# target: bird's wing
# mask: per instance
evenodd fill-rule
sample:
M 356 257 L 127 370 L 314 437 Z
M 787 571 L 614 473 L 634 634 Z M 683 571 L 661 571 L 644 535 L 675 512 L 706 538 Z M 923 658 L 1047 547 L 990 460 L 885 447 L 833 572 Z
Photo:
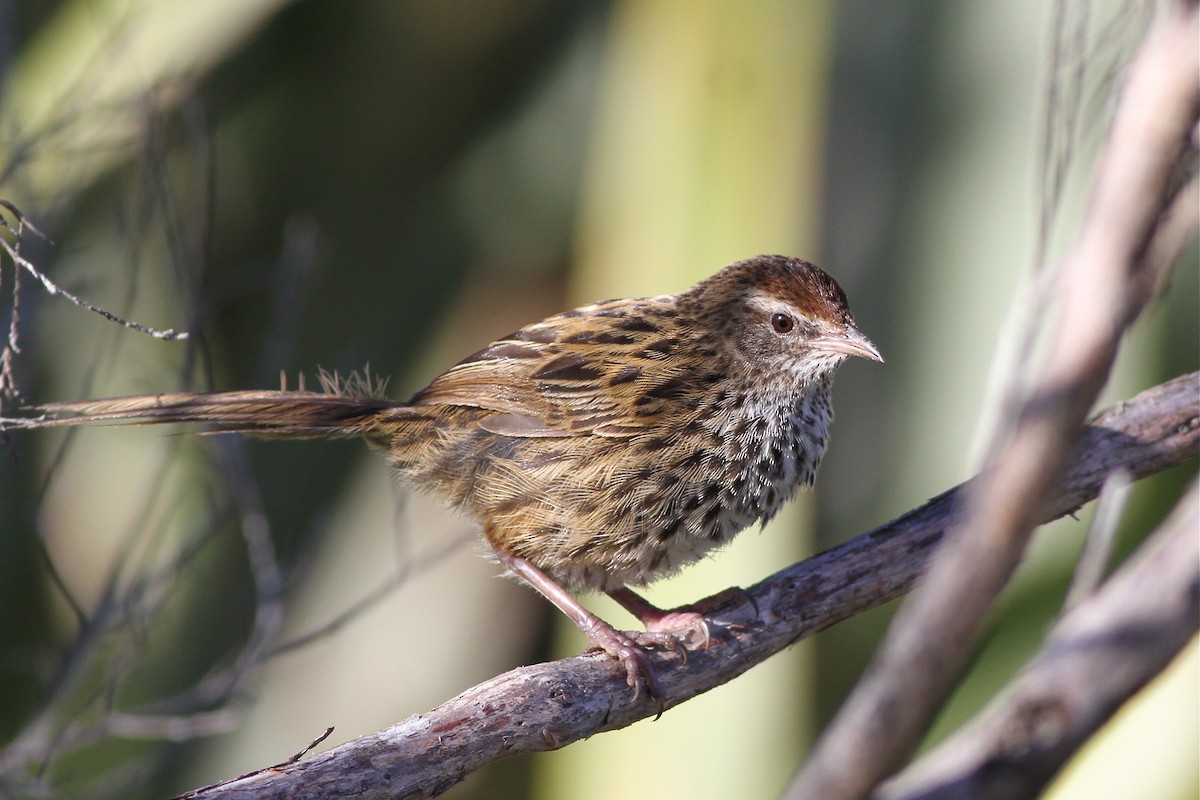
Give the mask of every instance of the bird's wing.
M 458 363 L 413 397 L 412 406 L 452 405 L 472 407 L 496 412 L 479 422 L 484 428 L 495 433 L 519 437 L 580 435 L 631 436 L 644 431 L 669 404 L 686 402 L 701 379 L 672 355 L 683 338 L 692 334 L 675 315 L 670 297 L 609 301 L 551 317 L 506 336 Z

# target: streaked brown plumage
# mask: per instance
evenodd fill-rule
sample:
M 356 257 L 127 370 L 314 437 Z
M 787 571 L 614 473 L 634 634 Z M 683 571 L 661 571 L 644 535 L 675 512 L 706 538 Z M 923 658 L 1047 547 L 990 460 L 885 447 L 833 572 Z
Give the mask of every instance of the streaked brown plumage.
M 43 406 L 44 418 L 4 421 L 8 427 L 37 427 L 111 421 L 210 423 L 218 429 L 274 436 L 360 436 L 377 445 L 409 485 L 435 493 L 477 519 L 500 561 L 558 605 L 593 642 L 624 662 L 631 686 L 655 688 L 641 646 L 674 642 L 658 628 L 664 616 L 627 589 L 665 576 L 720 546 L 753 522 L 768 520 L 801 486 L 811 484 L 827 442 L 833 372 L 848 355 L 881 360 L 873 345 L 855 328 L 844 294 L 831 277 L 805 261 L 779 256 L 761 256 L 731 265 L 683 294 L 595 303 L 530 325 L 465 358 L 405 403 L 342 392 L 258 391 L 148 395 Z M 607 591 L 644 619 L 648 634 L 619 633 L 575 603 L 562 587 Z

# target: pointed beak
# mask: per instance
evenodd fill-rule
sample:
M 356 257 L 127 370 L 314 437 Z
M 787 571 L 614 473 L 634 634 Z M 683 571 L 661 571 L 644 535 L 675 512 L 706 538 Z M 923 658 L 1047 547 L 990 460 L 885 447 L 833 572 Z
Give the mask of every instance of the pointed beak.
M 811 343 L 823 351 L 865 358 L 880 362 L 884 361 L 875 345 L 854 327 L 850 326 L 839 334 L 817 339 Z

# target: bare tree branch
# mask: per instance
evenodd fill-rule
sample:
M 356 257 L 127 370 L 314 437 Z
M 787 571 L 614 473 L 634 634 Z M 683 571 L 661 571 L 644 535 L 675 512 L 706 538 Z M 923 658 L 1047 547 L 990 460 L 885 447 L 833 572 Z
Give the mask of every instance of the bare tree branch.
M 1196 482 L 1157 532 L 1101 590 L 1070 611 L 1056 624 L 1039 652 L 990 708 L 877 794 L 880 800 L 950 800 L 954 798 L 1014 799 L 1036 796 L 1074 754 L 1124 703 L 1166 667 L 1195 634 L 1200 624 L 1200 498 Z
M 350 793 L 363 798 L 434 796 L 486 763 L 522 753 L 555 749 L 598 733 L 623 727 L 655 713 L 653 704 L 633 701 L 622 666 L 603 655 L 585 654 L 555 662 L 520 668 L 483 683 L 431 711 L 303 761 L 281 765 L 189 793 L 185 799 L 316 798 Z M 677 653 L 653 654 L 668 708 L 728 681 L 796 641 L 893 598 L 910 589 L 955 519 L 965 486 L 960 486 L 886 525 L 785 570 L 740 593 L 722 593 L 709 611 L 710 626 L 718 633 L 707 650 L 691 652 L 686 661 Z M 1191 374 L 1154 388 L 1099 415 L 1082 437 L 1071 466 L 1043 507 L 1040 522 L 1070 513 L 1097 496 L 1109 473 L 1124 469 L 1136 479 L 1184 462 L 1200 452 L 1200 375 Z
M 1091 193 L 1087 216 L 1054 286 L 1059 317 L 1038 376 L 1010 419 L 1001 422 L 981 483 L 971 490 L 961 535 L 953 536 L 921 588 L 897 615 L 871 667 L 822 736 L 808 762 L 789 788 L 788 797 L 839 800 L 865 797 L 915 750 L 931 720 L 963 671 L 980 625 L 1019 563 L 1052 486 L 1057 482 L 1088 412 L 1107 379 L 1121 339 L 1171 265 L 1172 250 L 1158 235 L 1179 242 L 1171 210 L 1189 202 L 1181 180 L 1193 152 L 1191 143 L 1200 113 L 1200 87 L 1195 74 L 1200 33 L 1195 4 L 1165 3 L 1129 69 Z

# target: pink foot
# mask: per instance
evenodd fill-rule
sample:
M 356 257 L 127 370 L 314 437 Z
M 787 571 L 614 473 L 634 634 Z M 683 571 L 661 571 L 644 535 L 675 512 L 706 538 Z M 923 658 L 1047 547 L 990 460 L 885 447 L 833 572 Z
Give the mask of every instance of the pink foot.
M 639 644 L 682 652 L 686 658 L 686 648 L 684 641 L 691 638 L 693 633 L 698 641 L 697 649 L 707 649 L 711 641 L 712 631 L 706 616 L 716 610 L 732 602 L 744 602 L 748 595 L 740 588 L 731 588 L 687 606 L 671 610 L 664 610 L 655 606 L 630 589 L 624 587 L 607 592 L 611 597 L 642 622 L 646 629 L 645 633 L 631 635 Z
M 514 573 L 523 579 L 568 616 L 594 647 L 619 660 L 625 669 L 628 684 L 634 691 L 634 701 L 643 696 L 657 703 L 660 716 L 664 708 L 663 699 L 646 653 L 638 637 L 642 634 L 631 634 L 618 631 L 583 607 L 560 586 L 534 565 L 526 559 L 497 550 L 497 558 Z
M 644 648 L 646 644 L 642 642 L 639 633 L 618 631 L 605 623 L 602 627 L 595 626 L 583 631 L 594 649 L 598 649 L 619 660 L 625 668 L 628 685 L 634 690 L 634 701 L 644 696 L 658 703 L 661 715 L 662 696 Z

